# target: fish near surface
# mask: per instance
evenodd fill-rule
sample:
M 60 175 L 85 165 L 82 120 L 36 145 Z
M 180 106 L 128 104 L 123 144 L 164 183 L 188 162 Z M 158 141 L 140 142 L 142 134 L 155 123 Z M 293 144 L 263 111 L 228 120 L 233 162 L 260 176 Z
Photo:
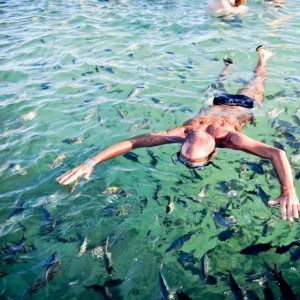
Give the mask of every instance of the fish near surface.
M 175 300 L 175 296 L 174 292 L 170 291 L 170 289 L 162 273 L 162 264 L 160 265 L 159 276 L 159 282 L 161 290 L 162 298 L 164 300 Z
M 209 274 L 209 260 L 208 253 L 205 253 L 200 260 L 200 268 L 202 280 L 204 280 L 205 283 L 210 285 L 214 285 L 217 283 L 217 279 L 213 276 Z
M 62 271 L 60 264 L 58 260 L 57 255 L 55 252 L 51 257 L 47 265 L 47 269 L 45 273 L 30 286 L 27 290 L 27 294 L 31 295 L 35 294 L 38 290 L 44 287 L 50 281 L 56 277 L 58 273 Z
M 35 246 L 32 244 L 25 244 L 26 239 L 25 238 L 23 234 L 21 238 L 21 239 L 15 243 L 8 243 L 1 249 L 1 253 L 13 255 L 15 255 L 27 253 L 36 250 Z
M 105 281 L 103 285 L 97 284 L 86 286 L 87 289 L 91 289 L 101 294 L 104 300 L 108 300 L 119 299 L 109 291 L 109 288 L 114 288 L 122 284 L 124 280 L 120 279 L 110 279 L 106 281 Z
M 157 166 L 158 160 L 158 156 L 154 154 L 154 152 L 148 149 L 147 148 L 147 153 L 150 157 L 151 158 L 150 165 L 155 168 Z
M 296 241 L 291 242 L 290 244 L 282 246 L 278 246 L 274 247 L 276 248 L 276 253 L 281 254 L 285 253 L 290 250 L 291 247 L 296 246 L 300 246 L 300 242 Z
M 229 216 L 224 209 L 220 209 L 219 211 L 213 213 L 213 217 L 217 224 L 223 227 L 230 227 L 237 224 L 237 222 L 233 216 Z
M 114 269 L 113 270 L 112 256 L 110 252 L 108 251 L 109 241 L 109 236 L 108 236 L 105 243 L 104 259 L 105 267 L 106 270 L 109 275 L 112 275 L 112 273 Z
M 271 272 L 274 278 L 276 283 L 281 291 L 282 299 L 287 300 L 297 300 L 297 297 L 293 291 L 290 285 L 286 282 L 284 278 L 283 279 L 282 271 L 277 272 L 276 268 L 276 264 L 274 264 L 274 269 L 271 269 Z
M 257 191 L 257 195 L 260 197 L 264 204 L 268 205 L 268 202 L 270 198 L 260 185 L 256 185 Z
M 274 295 L 270 287 L 269 286 L 268 282 L 266 277 L 265 277 L 252 281 L 258 283 L 261 288 L 262 288 L 264 295 L 264 299 L 267 300 L 271 300 L 275 299 Z
M 231 228 L 229 228 L 219 233 L 218 236 L 217 236 L 220 241 L 226 241 L 230 239 L 236 232 L 237 231 Z
M 240 286 L 236 281 L 234 277 L 233 276 L 231 269 L 229 272 L 229 282 L 231 290 L 236 300 L 246 300 L 247 298 L 244 291 L 243 290 Z
M 95 284 L 87 286 L 86 287 L 87 289 L 91 289 L 95 291 L 96 292 L 101 294 L 104 300 L 113 300 L 113 296 L 110 293 L 107 287 L 104 286 L 99 284 Z
M 259 244 L 251 245 L 245 248 L 240 251 L 241 254 L 250 255 L 256 255 L 262 252 L 266 252 L 270 250 L 273 246 L 272 247 L 271 243 L 261 243 Z
M 191 238 L 194 234 L 198 232 L 199 231 L 193 231 L 195 232 L 190 232 L 174 240 L 166 250 L 165 253 L 168 253 L 179 250 L 183 245 L 183 244 Z
M 297 261 L 300 257 L 300 246 L 299 246 L 291 253 L 290 257 L 291 261 Z
M 124 154 L 123 153 L 123 157 L 125 157 L 125 158 L 134 162 L 136 162 L 140 163 L 140 161 L 138 159 L 139 155 L 135 153 L 130 151 L 131 152 L 128 152 Z
M 177 290 L 176 295 L 178 299 L 179 300 L 192 300 L 192 298 L 191 298 L 185 293 L 181 291 L 179 293 Z
M 45 221 L 40 225 L 39 230 L 39 231 L 41 235 L 45 235 L 51 233 L 55 227 L 56 226 L 56 222 L 52 217 L 49 212 L 46 208 L 42 207 L 41 210 L 45 218 Z

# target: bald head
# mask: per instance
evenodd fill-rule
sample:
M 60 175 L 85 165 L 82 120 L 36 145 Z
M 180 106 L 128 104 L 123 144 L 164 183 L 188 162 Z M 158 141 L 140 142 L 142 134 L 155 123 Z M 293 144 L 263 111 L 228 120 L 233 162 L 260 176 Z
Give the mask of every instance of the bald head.
M 193 131 L 187 136 L 187 137 L 182 145 L 180 156 L 183 158 L 188 162 L 190 163 L 201 162 L 205 162 L 209 160 L 211 154 L 214 152 L 215 148 L 215 141 L 213 137 L 209 134 L 205 132 Z

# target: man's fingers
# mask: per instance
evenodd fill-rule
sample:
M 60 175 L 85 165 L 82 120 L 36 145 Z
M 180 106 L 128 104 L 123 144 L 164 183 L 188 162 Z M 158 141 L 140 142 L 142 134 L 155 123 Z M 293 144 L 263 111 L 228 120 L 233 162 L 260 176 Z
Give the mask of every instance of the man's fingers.
M 281 203 L 280 202 L 279 200 L 270 200 L 269 202 L 268 200 L 268 205 L 273 206 L 275 206 Z
M 299 216 L 298 207 L 299 206 L 295 205 L 293 207 L 293 216 L 294 218 L 298 218 Z
M 78 178 L 80 177 L 82 172 L 76 168 L 64 174 L 58 178 L 57 177 L 57 181 L 61 184 L 66 185 L 74 181 Z
M 86 179 L 88 181 L 90 178 L 90 173 L 88 173 L 84 175 L 84 179 Z
M 283 201 L 280 203 L 282 215 L 283 220 L 286 220 L 287 216 L 287 210 L 286 203 L 287 202 Z M 290 214 L 290 210 L 289 209 L 289 214 Z M 290 219 L 290 215 L 289 216 Z

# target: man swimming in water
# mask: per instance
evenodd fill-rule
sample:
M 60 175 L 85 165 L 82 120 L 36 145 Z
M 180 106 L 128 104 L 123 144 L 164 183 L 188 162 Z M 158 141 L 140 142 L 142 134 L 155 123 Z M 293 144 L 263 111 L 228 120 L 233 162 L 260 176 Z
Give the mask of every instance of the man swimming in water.
M 214 13 L 220 14 L 237 13 L 244 13 L 248 11 L 248 7 L 244 5 L 243 5 L 248 0 L 232 0 L 234 1 L 228 0 L 209 0 L 207 4 L 207 8 L 209 12 Z
M 257 65 L 254 70 L 254 75 L 250 82 L 238 91 L 236 95 L 226 94 L 224 89 L 222 80 L 227 73 L 228 68 L 233 62 L 229 59 L 224 59 L 225 66 L 220 75 L 218 83 L 218 87 L 220 94 L 214 98 L 213 105 L 207 110 L 201 109 L 197 116 L 185 122 L 182 126 L 165 131 L 141 135 L 121 142 L 111 146 L 93 156 L 84 163 L 60 176 L 56 180 L 61 184 L 66 185 L 73 182 L 83 176 L 87 181 L 94 170 L 95 165 L 103 162 L 111 158 L 125 153 L 135 148 L 159 146 L 164 144 L 175 143 L 181 144 L 181 149 L 177 156 L 178 161 L 185 165 L 186 167 L 194 169 L 201 169 L 205 167 L 217 153 L 216 147 L 243 151 L 257 156 L 271 160 L 279 178 L 281 185 L 281 195 L 274 201 L 269 201 L 270 206 L 280 205 L 283 219 L 292 221 L 299 216 L 300 206 L 294 185 L 292 171 L 288 160 L 285 151 L 275 148 L 254 140 L 243 134 L 242 130 L 247 123 L 252 123 L 253 118 L 251 110 L 255 104 L 261 104 L 264 99 L 263 93 L 267 74 L 267 61 L 272 56 L 271 52 L 261 46 L 256 49 L 259 56 Z

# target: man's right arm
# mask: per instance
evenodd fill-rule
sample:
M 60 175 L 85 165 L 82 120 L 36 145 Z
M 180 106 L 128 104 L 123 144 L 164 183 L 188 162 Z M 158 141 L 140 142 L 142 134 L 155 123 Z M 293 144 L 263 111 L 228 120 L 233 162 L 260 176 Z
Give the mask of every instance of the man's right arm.
M 71 170 L 65 173 L 56 179 L 60 184 L 66 185 L 73 182 L 79 178 L 83 177 L 88 180 L 94 169 L 94 165 L 101 163 L 111 158 L 125 153 L 131 150 L 136 148 L 147 147 L 152 147 L 165 144 L 174 143 L 180 143 L 183 141 L 185 128 L 183 127 L 179 127 L 171 130 L 137 136 L 132 138 L 113 145 L 100 152 L 93 156 L 86 162 Z

